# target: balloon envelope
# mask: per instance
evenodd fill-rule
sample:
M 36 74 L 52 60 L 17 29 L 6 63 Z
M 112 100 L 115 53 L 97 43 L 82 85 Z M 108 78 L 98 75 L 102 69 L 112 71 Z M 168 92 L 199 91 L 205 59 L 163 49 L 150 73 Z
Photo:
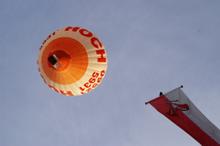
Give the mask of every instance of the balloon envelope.
M 72 96 L 81 95 L 89 92 L 95 88 L 100 84 L 102 80 L 105 75 L 107 67 L 107 57 L 105 49 L 102 43 L 93 33 L 86 29 L 79 27 L 65 27 L 54 32 L 48 36 L 46 40 L 42 43 L 37 63 L 38 63 L 39 71 L 41 76 L 43 80 L 50 88 L 59 93 L 68 96 Z

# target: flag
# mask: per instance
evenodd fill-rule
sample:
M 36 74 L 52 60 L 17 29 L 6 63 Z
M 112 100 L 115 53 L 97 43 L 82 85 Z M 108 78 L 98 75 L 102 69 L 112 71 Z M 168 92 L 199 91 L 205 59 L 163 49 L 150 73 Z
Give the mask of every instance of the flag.
M 220 130 L 210 121 L 202 114 L 199 110 L 190 100 L 185 94 L 180 87 L 173 90 L 165 94 L 160 93 L 160 96 L 146 103 L 151 105 L 159 112 L 191 136 L 199 143 L 203 146 L 220 146 Z

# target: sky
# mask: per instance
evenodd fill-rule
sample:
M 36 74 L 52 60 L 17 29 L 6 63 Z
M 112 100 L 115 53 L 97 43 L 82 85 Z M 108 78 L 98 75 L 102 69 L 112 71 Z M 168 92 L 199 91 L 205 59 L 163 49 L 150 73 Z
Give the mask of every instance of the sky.
M 119 0 L 19 0 L 0 0 L 0 82 L 0 146 L 7 146 L 162 146 L 200 146 L 192 138 L 153 109 L 150 105 L 145 106 L 144 102 L 158 96 L 160 91 L 166 92 L 182 85 L 185 92 L 194 103 L 216 126 L 220 127 L 220 100 L 219 96 L 220 70 L 220 48 L 220 28 L 220 0 L 214 0 Z M 95 33 L 105 45 L 108 56 L 108 70 L 102 84 L 89 94 L 75 97 L 65 97 L 54 92 L 45 85 L 39 75 L 36 62 L 41 44 L 48 34 L 59 28 L 72 25 L 84 27 Z

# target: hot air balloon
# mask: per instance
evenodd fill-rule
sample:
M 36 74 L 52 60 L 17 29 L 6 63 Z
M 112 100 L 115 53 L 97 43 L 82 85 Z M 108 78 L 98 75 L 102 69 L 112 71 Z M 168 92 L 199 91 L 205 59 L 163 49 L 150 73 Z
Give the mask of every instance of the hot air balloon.
M 49 35 L 46 40 L 44 40 L 40 48 L 40 51 L 37 63 L 38 65 L 38 69 L 43 80 L 50 88 L 57 92 L 66 96 L 75 96 L 84 94 L 89 92 L 98 86 L 101 82 L 106 73 L 107 67 L 107 57 L 105 49 L 103 43 L 90 31 L 84 28 L 80 27 L 74 27 L 71 26 L 59 29 Z

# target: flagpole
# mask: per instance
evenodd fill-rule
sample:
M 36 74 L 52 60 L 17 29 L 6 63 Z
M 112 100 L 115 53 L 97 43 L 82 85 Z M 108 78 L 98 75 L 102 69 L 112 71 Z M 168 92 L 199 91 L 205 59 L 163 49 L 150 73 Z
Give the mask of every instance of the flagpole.
M 146 105 L 153 101 L 157 99 L 158 97 L 156 98 L 155 98 L 149 101 L 145 102 L 145 106 Z M 162 96 L 164 95 L 163 92 L 160 91 L 159 96 L 159 97 Z M 180 86 L 175 89 L 181 88 L 179 89 L 183 88 L 183 85 Z

